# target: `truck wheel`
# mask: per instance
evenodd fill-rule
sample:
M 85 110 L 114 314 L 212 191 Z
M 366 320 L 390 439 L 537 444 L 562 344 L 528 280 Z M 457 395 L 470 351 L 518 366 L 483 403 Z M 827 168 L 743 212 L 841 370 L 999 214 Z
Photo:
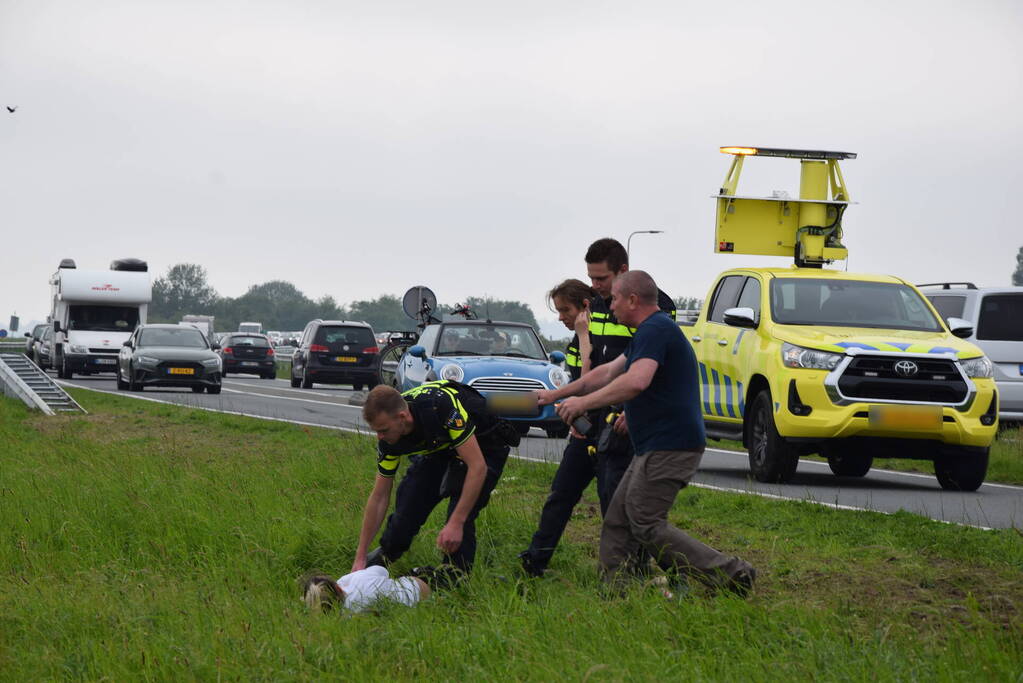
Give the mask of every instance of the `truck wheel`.
M 826 457 L 830 468 L 835 475 L 849 477 L 862 477 L 866 475 L 872 466 L 873 456 L 855 451 L 847 444 L 828 444 L 822 448 L 821 455 Z
M 55 365 L 57 372 L 58 378 L 65 379 L 71 379 L 71 373 L 69 373 L 65 359 L 64 353 L 58 353 Z
M 798 463 L 798 455 L 782 436 L 778 434 L 773 418 L 772 402 L 770 392 L 765 390 L 759 393 L 754 401 L 751 413 L 751 422 L 747 439 L 750 467 L 755 479 L 762 482 L 781 483 L 789 481 L 795 473 Z
M 936 476 L 943 489 L 955 491 L 975 491 L 981 486 L 986 476 L 989 458 L 989 449 L 985 448 L 982 452 L 970 451 L 939 456 L 934 462 Z

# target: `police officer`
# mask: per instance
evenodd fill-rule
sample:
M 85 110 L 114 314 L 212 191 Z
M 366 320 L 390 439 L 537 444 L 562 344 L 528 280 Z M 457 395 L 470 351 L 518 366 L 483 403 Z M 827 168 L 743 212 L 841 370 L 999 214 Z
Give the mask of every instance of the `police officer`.
M 400 394 L 393 388 L 381 385 L 369 392 L 363 407 L 364 418 L 378 436 L 378 460 L 375 484 L 365 507 L 358 546 L 351 571 L 358 571 L 370 565 L 390 563 L 404 554 L 434 508 L 445 498 L 449 498 L 447 521 L 436 540 L 446 563 L 465 573 L 471 568 L 476 550 L 475 519 L 485 506 L 503 470 L 511 445 L 517 438 L 511 426 L 487 414 L 485 398 L 469 387 L 452 381 L 433 381 Z M 395 507 L 380 538 L 380 547 L 368 553 L 369 546 L 379 530 L 389 507 L 393 481 L 401 456 L 409 456 L 410 464 L 397 490 Z
M 633 456 L 633 448 L 627 436 L 625 420 L 621 407 L 592 412 L 588 417 L 594 428 L 586 435 L 572 435 L 552 484 L 551 491 L 542 511 L 540 522 L 529 547 L 519 555 L 525 574 L 539 577 L 544 573 L 574 508 L 586 487 L 595 477 L 602 515 L 606 511 L 613 495 Z M 612 361 L 623 352 L 635 331 L 619 323 L 610 308 L 612 286 L 616 277 L 628 271 L 628 254 L 620 242 L 611 238 L 602 238 L 592 243 L 584 256 L 595 297 L 588 302 L 590 354 L 581 364 L 588 370 Z M 675 315 L 674 301 L 665 293 L 659 290 L 658 305 L 674 319 Z

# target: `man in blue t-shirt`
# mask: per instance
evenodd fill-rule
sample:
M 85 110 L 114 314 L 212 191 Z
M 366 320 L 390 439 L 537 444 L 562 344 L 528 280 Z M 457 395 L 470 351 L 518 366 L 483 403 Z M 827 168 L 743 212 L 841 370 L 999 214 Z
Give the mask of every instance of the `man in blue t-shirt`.
M 697 365 L 693 349 L 676 324 L 658 308 L 656 282 L 644 271 L 629 271 L 614 279 L 611 308 L 620 323 L 636 329 L 623 355 L 555 391 L 540 392 L 539 401 L 543 406 L 564 398 L 556 409 L 567 424 L 591 410 L 625 401 L 628 426 L 636 454 L 610 502 L 601 531 L 600 564 L 605 581 L 616 584 L 624 574 L 637 568 L 631 566 L 640 546 L 647 550 L 664 570 L 681 578 L 690 575 L 713 587 L 726 587 L 745 597 L 752 587 L 756 571 L 747 562 L 718 552 L 668 523 L 667 516 L 680 489 L 686 486 L 698 468 L 706 444 L 700 405 Z

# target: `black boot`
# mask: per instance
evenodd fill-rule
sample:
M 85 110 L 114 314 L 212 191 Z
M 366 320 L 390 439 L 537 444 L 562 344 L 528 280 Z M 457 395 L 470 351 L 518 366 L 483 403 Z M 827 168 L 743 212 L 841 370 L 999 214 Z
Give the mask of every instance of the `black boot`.
M 368 553 L 366 557 L 366 567 L 375 566 L 382 566 L 386 567 L 390 561 L 385 555 L 381 547 L 377 547 Z

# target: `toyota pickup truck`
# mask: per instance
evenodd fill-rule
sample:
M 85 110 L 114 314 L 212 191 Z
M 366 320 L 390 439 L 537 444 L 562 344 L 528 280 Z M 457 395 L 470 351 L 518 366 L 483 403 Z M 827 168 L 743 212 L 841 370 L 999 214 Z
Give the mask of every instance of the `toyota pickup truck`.
M 679 325 L 695 349 L 699 366 L 702 409 L 709 437 L 741 440 L 748 452 L 751 472 L 758 481 L 785 482 L 794 476 L 801 455 L 820 453 L 838 476 L 861 477 L 869 471 L 875 457 L 930 459 L 943 489 L 975 491 L 985 479 L 990 446 L 997 432 L 998 402 L 992 364 L 979 348 L 964 339 L 973 333 L 972 323 L 954 317 L 944 321 L 917 288 L 896 276 L 850 273 L 822 267 L 831 261 L 846 257 L 840 219 L 850 201 L 836 160 L 856 157 L 849 153 L 749 148 L 721 148 L 737 157 L 719 193 L 715 252 L 795 256 L 796 266 L 784 268 L 737 268 L 722 273 L 710 289 L 697 321 Z M 803 166 L 800 199 L 781 193 L 769 198 L 740 197 L 735 191 L 743 157 L 759 155 L 801 159 Z

